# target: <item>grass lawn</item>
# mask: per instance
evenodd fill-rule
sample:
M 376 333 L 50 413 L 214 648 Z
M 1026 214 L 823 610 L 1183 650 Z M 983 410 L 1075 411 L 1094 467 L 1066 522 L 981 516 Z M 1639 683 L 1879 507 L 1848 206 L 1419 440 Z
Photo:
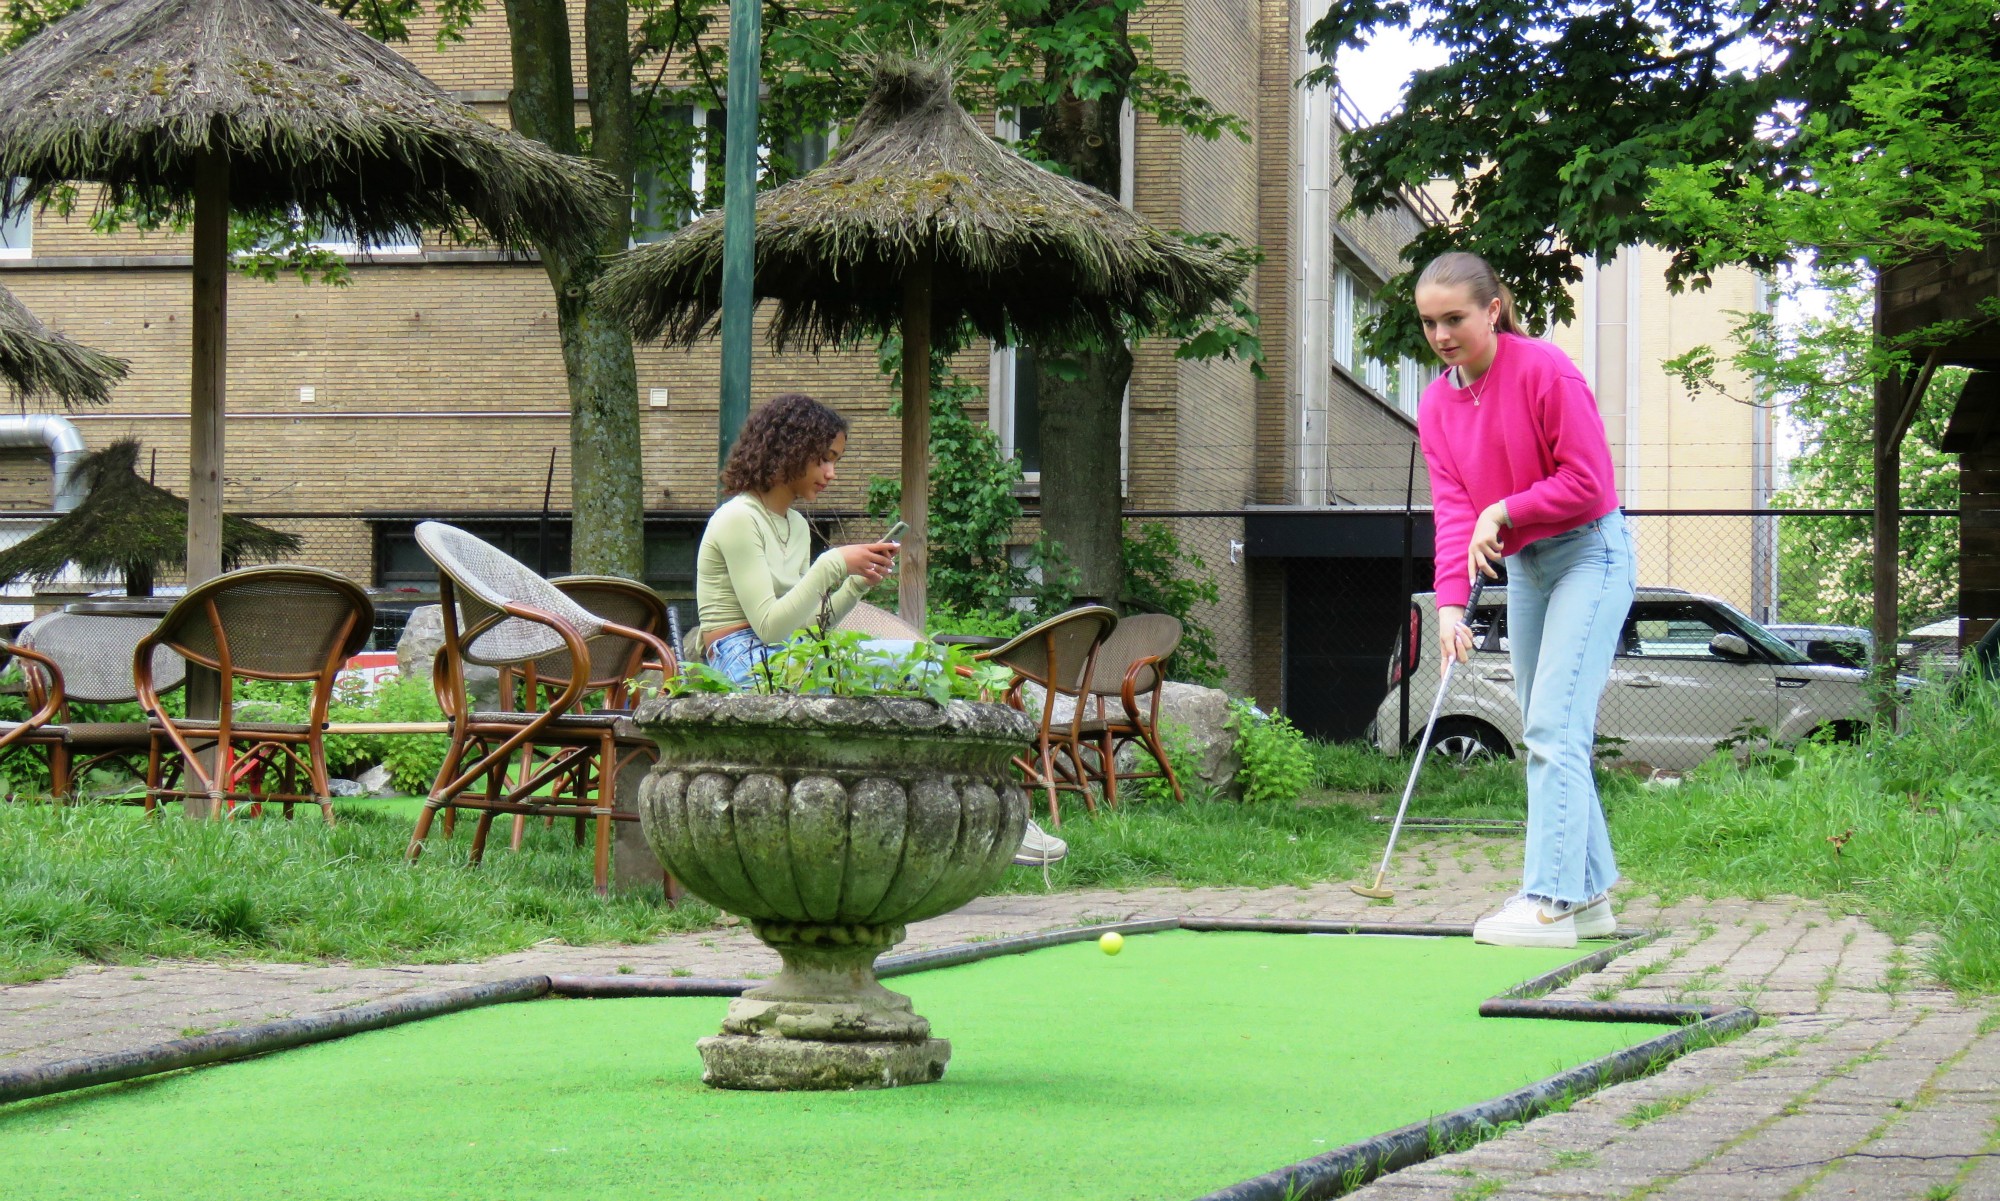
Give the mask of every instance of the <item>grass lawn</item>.
M 131 806 L 59 807 L 37 804 L 0 804 L 0 982 L 44 978 L 84 961 L 131 962 L 149 957 L 270 959 L 284 961 L 347 960 L 366 964 L 456 961 L 508 953 L 550 937 L 573 943 L 645 941 L 665 931 L 706 928 L 718 914 L 698 901 L 666 910 L 656 894 L 598 898 L 592 888 L 590 855 L 572 846 L 568 829 L 533 829 L 520 854 L 507 852 L 502 822 L 481 868 L 467 865 L 470 821 L 449 842 L 434 834 L 417 866 L 402 863 L 417 802 L 347 803 L 338 826 L 326 828 L 314 807 L 301 806 L 297 818 L 190 823 L 173 814 L 150 822 Z
M 728 1093 L 703 1087 L 693 1041 L 717 1029 L 725 999 L 542 1000 L 461 1013 L 250 1060 L 9 1106 L 0 1139 L 9 1197 L 78 1200 L 131 1197 L 428 1199 L 587 1195 L 592 1198 L 733 1197 L 804 1201 L 832 1198 L 1187 1198 L 1491 1096 L 1667 1032 L 1653 1025 L 1478 1018 L 1478 1000 L 1576 957 L 1575 951 L 1473 947 L 1469 940 L 1174 932 L 1134 936 L 1115 959 L 1084 942 L 894 979 L 953 1049 L 941 1083 L 881 1092 Z M 246 1133 L 243 1116 L 303 1114 L 308 1138 Z
M 150 956 L 426 962 L 502 954 L 550 937 L 572 942 L 636 941 L 713 922 L 714 912 L 696 903 L 668 912 L 649 898 L 596 899 L 589 887 L 589 863 L 561 831 L 537 831 L 521 856 L 496 847 L 479 870 L 464 864 L 468 836 L 434 841 L 415 870 L 401 863 L 415 802 L 343 806 L 350 818 L 330 831 L 305 811 L 296 822 L 143 822 L 130 809 L 0 805 L 0 980 L 36 979 L 86 960 L 122 962 Z M 1897 733 L 1873 732 L 1856 745 L 1810 745 L 1743 765 L 1721 757 L 1666 789 L 1611 771 L 1600 776 L 1627 892 L 1753 897 L 1792 893 L 1865 915 L 1895 936 L 1934 932 L 1927 967 L 1941 981 L 1967 992 L 2000 993 L 2000 689 L 1960 691 L 1940 686 L 1919 691 Z M 1316 787 L 1297 803 L 1137 803 L 1087 819 L 1079 806 L 1064 813 L 1071 856 L 1050 871 L 1054 887 L 1279 886 L 1362 879 L 1378 857 L 1387 831 L 1368 817 L 1394 808 L 1408 765 L 1357 745 L 1316 746 Z M 1466 770 L 1428 767 L 1412 808 L 1430 816 L 1523 816 L 1526 802 L 1519 765 L 1505 762 Z M 1041 892 L 1040 871 L 1010 871 L 1003 890 Z

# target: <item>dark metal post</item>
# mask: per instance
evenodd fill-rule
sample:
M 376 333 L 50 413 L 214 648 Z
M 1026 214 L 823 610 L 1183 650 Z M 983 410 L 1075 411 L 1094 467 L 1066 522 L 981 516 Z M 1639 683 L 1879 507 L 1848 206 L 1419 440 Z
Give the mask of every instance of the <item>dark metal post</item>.
M 1409 713 L 1411 662 L 1416 649 L 1410 632 L 1409 609 L 1414 588 L 1413 559 L 1414 517 L 1413 512 L 1414 476 L 1418 447 L 1413 441 L 1410 448 L 1403 533 L 1402 566 L 1402 594 L 1405 600 L 1405 611 L 1399 619 L 1402 627 L 1398 640 L 1403 658 L 1399 666 L 1399 750 L 1409 744 Z
M 761 81 L 761 0 L 731 0 L 728 64 L 724 217 L 724 263 L 722 293 L 719 460 L 725 462 L 750 408 L 755 232 L 756 168 L 758 141 L 758 104 Z
M 537 547 L 538 573 L 547 578 L 549 571 L 549 553 L 548 548 L 550 507 L 558 448 L 552 445 L 545 486 L 544 498 L 539 517 Z

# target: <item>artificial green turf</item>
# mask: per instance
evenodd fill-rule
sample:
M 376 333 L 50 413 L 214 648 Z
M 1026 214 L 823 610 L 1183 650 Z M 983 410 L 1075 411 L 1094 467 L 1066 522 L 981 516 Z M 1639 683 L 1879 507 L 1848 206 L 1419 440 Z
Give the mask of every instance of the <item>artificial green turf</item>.
M 1474 947 L 1467 939 L 1175 932 L 1131 937 L 1117 958 L 1081 943 L 893 979 L 954 1047 L 944 1082 L 883 1092 L 776 1094 L 718 1092 L 701 1085 L 694 1039 L 715 1031 L 727 1002 L 719 999 L 542 1000 L 457 1014 L 242 1062 L 0 1108 L 0 1155 L 7 1198 L 473 1198 L 752 1198 L 836 1201 L 883 1198 L 1187 1198 L 1415 1120 L 1496 1095 L 1664 1031 L 1657 1026 L 1477 1018 L 1479 1000 L 1574 957 L 1575 952 Z

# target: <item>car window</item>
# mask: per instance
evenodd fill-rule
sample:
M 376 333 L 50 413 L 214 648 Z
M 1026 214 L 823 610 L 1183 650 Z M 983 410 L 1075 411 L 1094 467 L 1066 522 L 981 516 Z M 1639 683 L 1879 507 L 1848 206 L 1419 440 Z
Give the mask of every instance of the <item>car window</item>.
M 1689 602 L 1645 602 L 1635 606 L 1625 628 L 1620 656 L 1633 658 L 1724 659 L 1712 651 L 1710 644 L 1715 634 L 1736 632 L 1707 606 Z
M 1770 658 L 1779 663 L 1798 664 L 1808 662 L 1807 656 L 1796 646 L 1774 635 L 1764 627 L 1726 602 L 1714 601 L 1712 611 L 1720 611 L 1725 621 L 1733 624 L 1733 631 L 1743 636 L 1754 646 L 1763 650 Z M 1711 608 L 1707 602 L 1698 607 Z

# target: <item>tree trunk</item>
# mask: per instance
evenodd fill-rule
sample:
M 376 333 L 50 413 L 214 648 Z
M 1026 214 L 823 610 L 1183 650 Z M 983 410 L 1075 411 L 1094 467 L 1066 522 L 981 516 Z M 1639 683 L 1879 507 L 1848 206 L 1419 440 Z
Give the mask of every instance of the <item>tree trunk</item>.
M 1078 574 L 1076 600 L 1116 605 L 1122 586 L 1121 409 L 1132 362 L 1131 352 L 1122 347 L 1075 356 L 1070 365 L 1082 369 L 1078 378 L 1064 379 L 1045 369 L 1040 384 L 1042 529 L 1063 547 Z
M 1108 347 L 1036 348 L 1044 359 L 1059 360 L 1041 372 L 1038 398 L 1041 455 L 1040 496 L 1042 529 L 1065 550 L 1078 575 L 1077 598 L 1117 606 L 1123 583 L 1121 432 L 1125 390 L 1130 377 L 1133 356 L 1123 344 Z M 1062 165 L 1071 177 L 1118 197 L 1122 172 L 1120 119 L 1136 62 L 1126 41 L 1127 18 L 1122 8 L 1114 19 L 1119 54 L 1106 63 L 1097 82 L 1112 87 L 1090 100 L 1068 93 L 1045 113 L 1038 141 L 1043 152 Z M 1059 21 L 1069 12 L 1102 6 L 1099 0 L 1054 5 L 1048 19 Z M 1076 379 L 1056 379 L 1057 370 Z
M 1873 610 L 1871 629 L 1876 652 L 1874 661 L 1878 719 L 1889 720 L 1894 716 L 1897 697 L 1894 686 L 1899 629 L 1900 503 L 1900 441 L 1895 427 L 1902 408 L 1903 390 L 1897 375 L 1892 373 L 1875 384 L 1873 556 L 1872 566 Z
M 932 264 L 926 253 L 913 264 L 904 282 L 901 328 L 902 354 L 901 409 L 902 435 L 900 513 L 908 528 L 901 540 L 898 565 L 899 617 L 921 629 L 925 624 L 927 607 L 930 395 Z
M 586 0 L 584 15 L 589 104 L 592 120 L 591 156 L 621 183 L 624 202 L 597 242 L 596 253 L 568 255 L 540 247 L 543 265 L 555 291 L 557 319 L 571 403 L 571 571 L 640 577 L 644 562 L 644 482 L 635 363 L 629 333 L 591 302 L 591 285 L 601 270 L 602 256 L 626 250 L 630 234 L 630 191 L 633 174 L 633 120 L 628 0 Z M 562 0 L 507 0 L 513 74 L 510 110 L 515 130 L 568 155 L 578 153 L 569 21 Z

